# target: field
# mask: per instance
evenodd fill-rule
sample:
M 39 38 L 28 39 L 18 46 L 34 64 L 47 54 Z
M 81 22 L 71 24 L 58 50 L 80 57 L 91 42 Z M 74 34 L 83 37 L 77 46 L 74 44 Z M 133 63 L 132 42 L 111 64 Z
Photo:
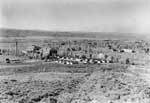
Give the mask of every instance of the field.
M 10 45 L 13 51 L 15 48 L 15 44 L 14 40 L 17 36 L 21 39 L 25 37 L 26 39 L 19 41 L 19 47 L 20 51 L 28 46 L 33 44 L 38 45 L 49 43 L 49 41 L 54 40 L 60 41 L 62 43 L 70 38 L 72 38 L 72 45 L 76 45 L 73 43 L 80 44 L 81 47 L 88 42 L 90 43 L 94 54 L 94 45 L 98 45 L 98 50 L 106 55 L 119 59 L 117 62 L 108 63 L 92 64 L 72 64 L 74 65 L 61 64 L 53 62 L 45 62 L 41 60 L 37 59 L 31 59 L 20 56 L 11 55 L 5 54 L 0 56 L 0 103 L 150 103 L 150 54 L 144 52 L 146 42 L 141 42 L 138 45 L 134 43 L 139 39 L 133 40 L 135 38 L 128 35 L 126 36 L 117 36 L 117 34 L 112 37 L 107 34 L 102 33 L 101 37 L 96 32 L 92 35 L 84 33 L 81 40 L 81 33 L 76 32 L 77 36 L 73 33 L 59 32 L 34 31 L 12 30 L 1 30 L 1 36 L 3 38 L 1 42 L 1 46 L 7 49 Z M 138 52 L 135 53 L 129 53 L 125 52 L 121 53 L 117 51 L 113 51 L 112 49 L 108 49 L 108 44 L 111 44 L 114 50 L 118 44 L 122 48 L 125 46 Z M 5 63 L 6 58 L 20 60 L 19 62 Z M 104 39 L 113 38 L 109 41 L 101 40 L 99 38 Z M 126 58 L 129 58 L 130 64 L 125 62 Z M 46 37 L 41 38 L 43 33 Z M 51 34 L 50 38 L 48 36 Z M 69 35 L 71 37 L 66 37 Z M 65 47 L 69 46 L 67 44 Z M 96 37 L 100 37 L 96 39 Z M 37 34 L 37 36 L 34 35 Z

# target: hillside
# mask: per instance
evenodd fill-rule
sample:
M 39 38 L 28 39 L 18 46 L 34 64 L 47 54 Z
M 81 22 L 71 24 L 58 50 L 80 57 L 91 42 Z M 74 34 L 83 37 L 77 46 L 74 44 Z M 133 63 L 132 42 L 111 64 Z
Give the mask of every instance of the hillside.
M 140 36 L 137 34 L 125 33 L 127 34 L 123 33 L 107 32 L 76 32 L 72 31 L 74 32 L 56 31 L 52 31 L 36 30 L 28 30 L 14 29 L 10 29 L 2 28 L 4 29 L 0 29 L 0 37 L 5 39 L 6 38 L 17 38 L 15 37 L 19 38 L 36 39 L 40 37 L 41 38 L 45 38 L 47 39 L 52 37 L 63 38 L 74 38 L 81 39 L 79 38 L 100 39 L 108 39 L 125 40 L 139 40 L 143 39 L 141 40 L 147 39 L 146 37 L 142 35 Z

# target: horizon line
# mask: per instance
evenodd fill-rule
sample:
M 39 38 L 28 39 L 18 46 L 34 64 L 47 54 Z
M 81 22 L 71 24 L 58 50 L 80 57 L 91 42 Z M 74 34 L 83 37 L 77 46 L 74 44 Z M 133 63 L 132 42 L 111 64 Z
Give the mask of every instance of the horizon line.
M 15 30 L 22 30 L 35 31 L 41 31 L 45 32 L 43 31 L 48 32 L 74 32 L 87 33 L 106 33 L 106 34 L 110 33 L 115 33 L 120 34 L 118 33 L 123 34 L 132 34 L 145 35 L 143 34 L 147 35 L 145 34 L 150 34 L 150 33 L 134 33 L 130 32 L 132 33 L 128 32 L 124 33 L 126 32 L 117 32 L 105 31 L 107 32 L 99 31 L 81 31 L 83 30 L 78 31 L 74 30 L 76 31 L 72 30 L 73 31 L 65 30 L 55 30 L 41 29 L 30 29 L 18 28 L 4 27 L 0 27 L 0 29 L 4 29 Z M 113 35 L 114 34 L 112 34 L 112 35 Z

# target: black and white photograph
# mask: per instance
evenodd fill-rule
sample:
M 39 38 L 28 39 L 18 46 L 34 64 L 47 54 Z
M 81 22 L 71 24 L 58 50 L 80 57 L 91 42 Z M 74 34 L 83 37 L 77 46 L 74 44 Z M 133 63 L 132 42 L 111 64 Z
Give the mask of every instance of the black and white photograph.
M 0 103 L 150 103 L 150 0 L 0 0 Z

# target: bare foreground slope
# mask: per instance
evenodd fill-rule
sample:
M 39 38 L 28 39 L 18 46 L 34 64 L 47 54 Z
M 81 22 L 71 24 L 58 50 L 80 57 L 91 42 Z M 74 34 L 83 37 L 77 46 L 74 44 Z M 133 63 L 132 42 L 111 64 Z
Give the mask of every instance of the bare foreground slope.
M 81 70 L 75 70 L 75 67 L 69 67 L 69 69 L 66 65 L 66 69 L 61 67 L 56 68 L 57 72 L 46 72 L 49 71 L 55 71 L 50 68 L 45 69 L 45 70 L 41 68 L 36 68 L 37 71 L 32 70 L 32 68 L 28 69 L 28 71 L 24 71 L 23 69 L 12 69 L 1 71 L 5 73 L 5 75 L 1 76 L 0 89 L 0 99 L 1 103 L 149 103 L 150 101 L 150 86 L 148 83 L 147 79 L 142 78 L 142 76 L 138 76 L 142 73 L 136 72 L 136 70 L 132 67 L 128 67 L 115 64 L 116 65 L 112 65 L 94 66 L 89 66 L 85 68 L 83 67 L 79 69 L 83 69 Z M 143 72 L 143 74 L 148 75 L 150 75 L 150 72 Z M 88 70 L 88 69 L 92 69 L 93 71 Z M 139 68 L 138 68 L 138 70 L 143 70 Z M 61 72 L 62 70 L 63 68 L 63 72 Z M 50 65 L 52 64 L 47 64 Z
M 112 40 L 108 40 L 108 38 L 113 38 L 107 35 L 107 40 L 101 40 L 104 35 L 98 38 L 99 41 L 96 41 L 94 36 L 89 34 L 85 35 L 81 38 L 81 34 L 76 35 L 64 32 L 58 33 L 59 32 L 47 32 L 41 31 L 37 32 L 33 31 L 13 30 L 4 30 L 3 33 L 4 33 L 2 37 L 5 38 L 1 43 L 6 44 L 5 48 L 7 49 L 7 44 L 12 44 L 11 50 L 14 50 L 14 40 L 19 39 L 19 51 L 27 49 L 25 47 L 33 44 L 38 45 L 45 43 L 45 44 L 52 40 L 56 40 L 63 44 L 62 47 L 68 47 L 68 45 L 64 45 L 64 40 L 70 39 L 66 36 L 71 35 L 72 41 L 72 47 L 75 45 L 78 49 L 80 45 L 82 51 L 82 44 L 89 42 L 92 46 L 91 45 L 93 55 L 95 50 L 99 50 L 99 52 L 105 55 L 103 58 L 99 58 L 93 57 L 87 59 L 94 61 L 92 62 L 72 64 L 67 64 L 65 59 L 64 62 L 60 57 L 58 60 L 54 60 L 45 62 L 44 60 L 37 58 L 38 59 L 33 58 L 31 59 L 20 54 L 16 55 L 18 56 L 8 54 L 0 55 L 0 103 L 150 103 L 150 54 L 147 48 L 150 47 L 149 43 L 139 41 L 133 37 L 134 42 L 128 37 L 130 39 L 123 40 L 124 37 L 119 37 Z M 8 57 L 11 61 L 10 63 L 6 63 L 5 61 Z M 128 52 L 122 52 L 122 50 L 127 47 Z M 45 34 L 46 38 L 41 38 L 43 33 Z M 62 34 L 67 35 L 60 38 L 58 37 Z M 70 58 L 69 54 L 64 57 Z M 15 36 L 11 37 L 11 32 Z M 134 49 L 134 52 L 130 52 L 130 50 Z M 52 34 L 48 39 L 49 33 Z M 36 39 L 35 37 L 36 33 L 38 35 Z M 95 59 L 100 62 L 94 62 Z M 21 36 L 21 40 L 18 38 L 17 37 Z M 22 38 L 26 38 L 27 39 L 22 40 Z M 78 57 L 71 57 L 75 59 Z M 93 38 L 88 40 L 87 38 Z M 74 43 L 78 44 L 77 45 L 73 44 Z M 111 59 L 107 57 L 112 57 Z M 9 38 L 9 40 L 6 39 Z

